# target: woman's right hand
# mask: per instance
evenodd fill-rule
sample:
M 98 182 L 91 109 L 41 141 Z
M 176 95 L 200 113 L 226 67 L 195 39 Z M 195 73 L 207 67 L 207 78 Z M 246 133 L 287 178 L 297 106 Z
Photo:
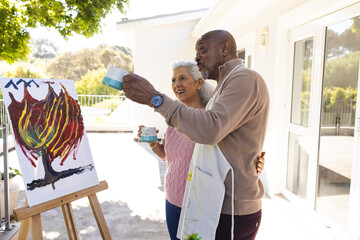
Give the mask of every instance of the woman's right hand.
M 139 125 L 138 134 L 139 135 L 137 135 L 139 140 L 137 141 L 141 142 L 141 138 L 142 130 L 141 131 L 142 127 L 146 127 L 143 125 Z
M 147 142 L 152 151 L 159 157 L 165 161 L 166 161 L 166 153 L 165 153 L 163 144 L 162 144 L 157 140 L 153 142 Z M 142 142 L 141 141 L 142 128 L 146 126 L 143 125 L 139 125 L 138 130 L 138 135 L 137 133 L 138 138 L 138 142 Z M 159 133 L 159 129 L 156 129 L 156 133 Z

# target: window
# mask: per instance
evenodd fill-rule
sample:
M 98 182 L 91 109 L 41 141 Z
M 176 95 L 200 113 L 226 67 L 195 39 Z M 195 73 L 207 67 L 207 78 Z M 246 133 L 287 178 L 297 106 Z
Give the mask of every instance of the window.
M 309 154 L 307 153 L 309 141 L 306 141 L 305 137 L 303 137 L 293 133 L 290 133 L 289 136 L 288 160 L 287 169 L 287 182 L 286 187 L 296 195 L 302 198 L 306 199 L 307 182 L 308 170 Z
M 312 77 L 312 70 L 313 48 L 313 37 L 295 42 L 294 49 L 294 55 L 293 78 L 292 97 L 291 118 L 291 122 L 299 125 L 308 126 L 309 118 L 310 94 L 311 83 Z

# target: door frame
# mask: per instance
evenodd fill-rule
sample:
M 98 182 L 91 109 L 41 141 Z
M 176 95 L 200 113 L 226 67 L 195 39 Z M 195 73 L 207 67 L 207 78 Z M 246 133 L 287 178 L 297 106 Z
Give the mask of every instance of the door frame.
M 255 57 L 256 35 L 256 31 L 253 31 L 241 37 L 236 39 L 237 50 L 245 50 L 245 58 L 246 66 L 249 66 L 249 63 L 247 63 L 248 56 L 251 55 L 251 64 L 250 62 L 251 69 L 255 69 Z
M 307 208 L 313 209 L 314 205 L 315 195 L 314 182 L 308 180 L 313 179 L 317 174 L 313 167 L 317 165 L 317 157 L 316 155 L 318 147 L 317 128 L 315 127 L 318 122 L 320 117 L 316 112 L 316 102 L 319 101 L 319 97 L 317 93 L 319 92 L 319 84 L 316 80 L 319 76 L 320 73 L 316 67 L 318 63 L 318 52 L 320 48 L 317 46 L 320 41 L 315 26 L 310 26 L 306 25 L 292 30 L 288 35 L 289 39 L 288 64 L 289 62 L 288 69 L 289 89 L 287 98 L 289 103 L 287 111 L 287 129 L 286 134 L 287 152 L 286 157 L 284 160 L 284 166 L 287 166 L 288 159 L 289 134 L 292 133 L 302 136 L 307 137 L 311 143 L 311 147 L 308 152 L 309 156 L 307 186 L 306 197 L 305 201 L 286 188 L 287 180 L 287 167 L 285 169 L 283 175 L 283 179 L 282 193 L 289 199 L 294 202 Z M 312 73 L 310 92 L 309 119 L 307 127 L 293 123 L 291 123 L 291 117 L 293 82 L 294 59 L 295 43 L 302 40 L 313 37 L 313 50 Z

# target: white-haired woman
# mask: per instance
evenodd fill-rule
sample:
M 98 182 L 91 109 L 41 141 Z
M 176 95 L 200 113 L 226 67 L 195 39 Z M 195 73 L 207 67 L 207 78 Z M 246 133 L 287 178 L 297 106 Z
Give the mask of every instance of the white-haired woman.
M 159 157 L 167 162 L 165 178 L 166 214 L 166 222 L 171 240 L 177 240 L 176 236 L 181 210 L 189 167 L 195 143 L 193 142 L 170 126 L 168 126 L 163 138 L 162 142 L 154 142 L 148 143 L 154 153 Z M 202 79 L 201 74 L 195 62 L 190 62 L 182 61 L 174 63 L 173 67 L 172 88 L 177 99 L 189 107 L 198 109 L 204 111 L 207 103 L 213 95 L 216 86 L 209 80 Z M 261 172 L 264 160 L 262 156 L 258 162 L 258 166 L 254 166 Z M 142 125 L 139 126 L 138 137 L 140 138 Z

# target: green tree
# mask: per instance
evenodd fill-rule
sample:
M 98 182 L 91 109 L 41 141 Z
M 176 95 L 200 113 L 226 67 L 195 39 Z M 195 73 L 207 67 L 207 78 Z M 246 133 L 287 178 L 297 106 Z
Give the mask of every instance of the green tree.
M 31 45 L 31 51 L 34 58 L 47 59 L 51 59 L 57 56 L 58 52 L 58 50 L 57 48 L 51 40 L 47 39 L 43 39 L 32 41 L 30 41 Z
M 21 62 L 20 62 L 11 66 L 11 68 L 7 71 L 6 76 L 6 77 L 11 78 L 42 78 L 42 76 L 40 72 L 38 71 L 34 71 L 34 69 L 31 69 L 31 65 L 27 63 Z
M 359 32 L 360 26 L 360 17 L 357 17 L 353 18 L 353 23 L 350 29 L 352 30 L 352 32 L 357 34 L 360 35 L 360 30 Z
M 103 66 L 107 66 L 110 65 L 113 60 L 116 56 L 117 55 L 115 51 L 109 48 L 106 48 L 102 50 L 99 55 L 100 59 L 100 61 L 105 65 Z
M 125 13 L 129 4 L 129 0 L 84 0 L 80 1 L 70 0 L 38 0 L 34 1 L 22 0 L 0 0 L 0 59 L 10 63 L 20 60 L 25 60 L 30 51 L 29 41 L 30 39 L 29 28 L 35 28 L 41 26 L 48 28 L 54 28 L 66 39 L 75 33 L 88 37 L 91 37 L 101 32 L 102 27 L 101 20 L 116 7 L 121 13 Z
M 349 86 L 345 88 L 337 87 L 333 87 L 331 88 L 325 87 L 323 93 L 324 109 L 325 112 L 332 112 L 333 110 L 339 102 L 345 102 L 347 106 L 352 106 L 352 111 L 356 110 L 356 104 L 357 93 L 357 89 L 354 88 L 350 86 Z
M 18 62 L 10 67 L 10 69 L 5 73 L 5 77 L 10 78 L 42 78 L 42 74 L 40 72 L 33 69 L 31 69 L 31 65 L 28 63 L 22 62 Z M 0 99 L 4 98 L 3 97 L 0 89 Z
M 330 26 L 327 30 L 326 43 L 326 58 L 330 59 L 343 56 L 351 52 L 355 52 L 360 50 L 360 44 L 359 46 L 360 38 L 360 33 L 359 29 L 360 23 L 360 17 L 356 17 L 349 20 L 353 22 L 351 27 L 346 29 L 342 29 L 345 31 L 339 33 L 339 32 L 334 31 Z
M 96 70 L 102 68 L 108 68 L 110 64 L 128 71 L 133 71 L 133 59 L 127 55 L 117 46 L 109 47 L 105 45 L 99 45 L 96 49 L 88 48 L 78 51 L 74 53 L 68 52 L 62 54 L 48 62 L 45 68 L 45 71 L 49 77 L 53 78 L 66 79 L 80 80 L 82 76 L 86 74 L 90 71 Z
M 326 64 L 324 75 L 324 87 L 330 87 L 335 86 L 345 88 L 349 86 L 353 87 L 357 86 L 358 79 L 359 59 L 360 55 L 360 51 L 356 51 L 358 52 L 353 52 L 343 56 L 328 60 L 325 64 Z
M 106 68 L 100 68 L 100 69 L 89 71 L 86 75 L 82 77 L 80 81 L 76 82 L 75 86 L 77 94 L 80 95 L 120 95 L 122 92 L 107 86 L 102 83 L 102 80 L 106 72 Z
M 7 0 L 0 0 L 0 60 L 3 60 L 9 63 L 12 63 L 20 59 L 25 60 L 27 55 L 30 53 L 29 42 L 30 38 L 30 34 L 22 27 L 23 21 L 19 14 L 22 16 L 23 10 L 18 8 L 15 3 L 13 3 Z
M 86 48 L 76 52 L 72 55 L 71 61 L 75 66 L 75 73 L 76 77 L 73 79 L 78 80 L 83 76 L 89 71 L 95 70 L 101 68 L 102 66 L 101 60 L 98 56 L 98 54 L 97 49 Z
M 72 59 L 72 54 L 71 52 L 67 52 L 60 55 L 49 62 L 47 64 L 45 68 L 45 71 L 49 77 L 53 78 L 62 79 L 77 79 L 75 72 L 76 67 L 77 66 L 73 64 Z

